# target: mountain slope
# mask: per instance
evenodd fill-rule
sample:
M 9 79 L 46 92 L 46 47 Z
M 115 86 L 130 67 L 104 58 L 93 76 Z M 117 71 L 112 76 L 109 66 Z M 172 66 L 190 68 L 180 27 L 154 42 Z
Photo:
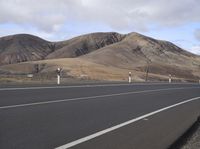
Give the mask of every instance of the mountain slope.
M 100 64 L 126 69 L 132 69 L 144 71 L 148 66 L 151 73 L 163 74 L 167 75 L 170 74 L 182 76 L 192 76 L 193 70 L 199 70 L 200 64 L 199 57 L 182 49 L 171 43 L 166 41 L 156 40 L 152 38 L 147 37 L 137 33 L 129 33 L 123 40 L 119 42 L 105 47 L 100 50 L 95 51 L 86 55 L 82 56 L 83 59 L 91 61 Z
M 9 64 L 27 61 L 38 60 L 44 59 L 47 55 L 55 50 L 53 43 L 46 41 L 38 37 L 26 34 L 17 34 L 19 35 L 8 36 L 1 38 L 0 39 L 0 65 L 3 64 Z
M 111 33 L 96 33 L 83 35 L 69 40 L 58 42 L 52 42 L 46 41 L 38 37 L 26 34 L 21 34 L 3 37 L 4 38 L 0 38 L 0 65 L 5 64 L 9 64 L 22 62 L 29 61 L 46 59 L 65 58 L 72 58 L 80 56 L 89 53 L 93 51 L 122 40 L 125 36 L 117 33 Z
M 126 78 L 127 72 L 132 71 L 134 77 L 138 80 L 144 80 L 145 78 L 147 67 L 151 77 L 159 79 L 167 78 L 170 73 L 174 78 L 178 78 L 181 80 L 196 80 L 200 79 L 200 57 L 186 51 L 167 41 L 158 40 L 136 33 L 132 33 L 124 35 L 116 33 L 94 33 L 73 38 L 69 40 L 58 42 L 49 42 L 36 37 L 27 35 L 20 38 L 16 36 L 14 39 L 11 35 L 10 39 L 6 36 L 6 40 L 0 40 L 0 57 L 2 56 L 1 62 L 0 64 L 13 63 L 24 61 L 31 61 L 23 63 L 10 65 L 5 65 L 0 67 L 0 72 L 8 74 L 10 72 L 14 73 L 16 72 L 35 73 L 35 64 L 40 64 L 40 73 L 46 72 L 47 73 L 51 72 L 54 73 L 57 67 L 63 67 L 64 71 L 69 72 L 70 75 L 78 77 L 79 76 L 85 75 L 93 79 L 108 80 L 108 79 L 112 80 L 114 78 L 118 80 Z M 36 60 L 43 60 L 41 61 L 34 61 Z M 57 59 L 62 58 L 64 59 Z
M 132 33 L 124 35 L 112 32 L 108 33 L 96 33 L 88 34 L 76 37 L 69 40 L 58 42 L 52 42 L 46 41 L 38 37 L 26 34 L 21 34 L 0 38 L 0 64 L 8 64 L 29 61 L 46 59 L 67 58 L 73 58 L 82 56 L 91 60 L 94 60 L 99 63 L 103 62 L 109 64 L 119 65 L 125 63 L 133 63 L 131 62 L 143 63 L 157 61 L 157 62 L 164 61 L 168 63 L 183 63 L 187 62 L 186 59 L 196 57 L 195 55 L 185 51 L 184 50 L 169 42 L 165 41 L 156 40 L 152 38 L 144 36 L 140 34 L 136 33 Z
M 192 62 L 188 61 L 196 57 L 198 57 L 197 56 L 182 49 L 171 43 L 166 41 L 156 40 L 152 38 L 144 36 L 140 34 L 136 33 L 129 33 L 131 34 L 127 34 L 125 38 L 121 41 L 105 47 L 84 56 L 83 57 L 83 58 L 88 59 L 94 61 L 98 63 L 103 63 L 113 65 L 121 65 L 132 63 L 130 64 L 137 63 L 143 63 L 164 62 L 168 64 L 188 64 Z
M 81 56 L 101 48 L 111 44 L 116 43 L 122 40 L 126 36 L 117 33 L 111 32 L 109 33 L 96 33 L 88 34 L 80 36 L 73 38 L 73 39 L 55 43 L 57 50 L 47 56 L 48 59 L 57 58 L 72 58 Z

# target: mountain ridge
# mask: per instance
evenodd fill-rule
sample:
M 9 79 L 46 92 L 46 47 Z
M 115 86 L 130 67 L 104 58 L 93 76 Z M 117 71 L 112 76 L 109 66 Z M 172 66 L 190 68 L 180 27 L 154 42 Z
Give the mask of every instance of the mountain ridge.
M 98 32 L 96 33 L 86 34 L 67 40 L 57 42 L 53 42 L 45 40 L 36 36 L 27 34 L 19 34 L 6 36 L 0 38 L 0 65 L 7 64 L 17 63 L 21 62 L 46 59 L 65 58 L 73 58 L 78 57 L 109 46 L 126 40 L 128 45 L 131 42 L 135 42 L 137 43 L 146 42 L 146 44 L 155 42 L 153 43 L 159 44 L 165 48 L 164 46 L 167 45 L 169 51 L 171 45 L 173 52 L 180 52 L 189 56 L 196 56 L 182 49 L 167 41 L 163 41 L 154 39 L 134 32 L 127 34 L 121 34 L 114 32 L 110 32 L 104 33 Z M 128 39 L 131 38 L 131 41 Z
M 39 73 L 47 72 L 46 73 L 52 72 L 53 73 L 57 67 L 63 67 L 66 72 L 69 72 L 69 75 L 78 77 L 83 75 L 95 79 L 105 80 L 114 78 L 120 80 L 122 76 L 126 76 L 128 71 L 134 72 L 135 76 L 138 80 L 143 80 L 146 72 L 147 66 L 152 77 L 159 77 L 156 79 L 161 79 L 166 78 L 170 74 L 180 79 L 184 78 L 189 79 L 193 78 L 200 79 L 200 57 L 184 50 L 172 43 L 167 41 L 159 40 L 134 32 L 127 34 L 121 34 L 113 32 L 104 33 L 98 32 L 100 33 L 95 33 L 83 35 L 64 41 L 54 42 L 47 41 L 35 36 L 24 34 L 17 35 L 0 38 L 0 72 L 9 73 L 13 73 L 17 72 L 22 73 L 35 73 L 35 66 L 36 64 L 40 65 Z
M 0 65 L 7 64 L 17 63 L 22 62 L 36 60 L 48 59 L 61 58 L 74 58 L 98 49 L 107 45 L 117 42 L 123 38 L 123 35 L 113 32 L 106 33 L 102 33 L 98 32 L 100 33 L 95 33 L 82 35 L 71 39 L 57 42 L 52 42 L 48 41 L 36 36 L 28 34 L 21 34 L 11 35 L 3 37 L 0 38 Z

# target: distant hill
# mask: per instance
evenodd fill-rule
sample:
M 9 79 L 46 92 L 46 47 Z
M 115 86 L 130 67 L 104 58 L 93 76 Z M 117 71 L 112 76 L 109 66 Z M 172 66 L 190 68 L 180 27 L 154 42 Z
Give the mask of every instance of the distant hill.
M 57 51 L 53 52 L 47 56 L 48 59 L 55 58 L 72 58 L 87 54 L 91 52 L 102 48 L 107 46 L 118 42 L 124 39 L 126 35 L 122 35 L 117 33 L 109 32 L 111 33 L 95 33 L 84 35 L 68 40 L 55 43 L 56 49 L 56 50 Z
M 109 45 L 91 53 L 84 56 L 86 59 L 90 59 L 100 63 L 119 65 L 123 63 L 131 63 L 135 62 L 139 63 L 139 62 L 143 63 L 150 62 L 148 63 L 155 62 L 160 62 L 180 64 L 187 63 L 186 58 L 187 60 L 189 59 L 197 57 L 197 56 L 184 50 L 177 46 L 167 41 L 163 41 L 154 39 L 137 33 L 131 33 L 126 35 L 124 39 L 116 43 Z
M 121 35 L 117 33 L 92 33 L 94 34 L 89 34 L 77 37 L 69 40 L 58 42 L 50 42 L 42 39 L 38 37 L 26 34 L 21 34 L 8 36 L 0 38 L 0 65 L 5 64 L 10 64 L 28 61 L 47 59 L 64 58 L 72 58 L 80 56 L 101 48 L 114 43 L 121 41 L 124 37 L 124 35 Z
M 93 79 L 111 79 L 120 80 L 121 75 L 126 76 L 128 71 L 134 72 L 136 78 L 140 80 L 144 79 L 147 67 L 152 78 L 167 78 L 169 74 L 177 78 L 184 79 L 184 78 L 191 79 L 200 79 L 200 57 L 184 50 L 170 42 L 166 41 L 158 40 L 136 33 L 122 34 L 111 32 L 108 33 L 96 33 L 88 34 L 76 37 L 69 40 L 57 42 L 50 42 L 35 36 L 24 34 L 9 36 L 0 38 L 0 66 L 0 72 L 25 72 L 30 73 L 34 72 L 34 65 L 37 63 L 42 64 L 41 72 L 46 72 L 55 71 L 56 66 L 61 66 L 71 73 L 72 76 L 80 76 L 83 74 Z M 18 65 L 19 62 L 25 62 Z M 8 64 L 14 64 L 12 65 L 6 65 Z
M 126 69 L 136 69 L 145 71 L 146 67 L 149 65 L 151 72 L 155 73 L 166 74 L 178 74 L 184 76 L 187 74 L 189 77 L 191 69 L 199 67 L 200 65 L 199 61 L 196 60 L 200 58 L 199 57 L 182 49 L 179 47 L 167 41 L 163 41 L 154 39 L 137 33 L 131 33 L 126 35 L 124 39 L 118 42 L 95 51 L 84 56 L 81 58 L 100 64 Z
M 38 37 L 26 34 L 18 34 L 20 35 L 16 35 L 8 36 L 0 38 L 0 64 L 9 64 L 23 62 L 28 61 L 39 60 L 44 59 L 47 55 L 55 50 L 51 42 L 46 41 Z

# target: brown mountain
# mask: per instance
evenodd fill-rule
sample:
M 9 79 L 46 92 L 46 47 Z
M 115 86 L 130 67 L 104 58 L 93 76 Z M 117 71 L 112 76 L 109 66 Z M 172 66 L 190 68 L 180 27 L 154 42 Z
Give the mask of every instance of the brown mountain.
M 101 48 L 118 42 L 122 40 L 125 36 L 117 33 L 111 32 L 109 33 L 95 33 L 79 36 L 72 39 L 55 43 L 56 48 L 57 47 L 55 52 L 53 52 L 47 56 L 48 59 L 55 58 L 71 58 L 78 57 L 82 55 L 84 55 Z
M 185 58 L 192 58 L 197 57 L 197 56 L 180 48 L 175 45 L 171 43 L 166 41 L 156 40 L 152 38 L 144 36 L 140 34 L 136 33 L 131 33 L 126 35 L 124 39 L 116 43 L 109 45 L 91 53 L 84 56 L 84 57 L 88 59 L 94 60 L 99 63 L 103 62 L 107 64 L 114 64 L 123 63 L 123 60 L 125 63 L 132 62 L 150 62 L 148 63 L 154 62 L 158 62 L 163 61 L 166 63 L 171 63 L 175 62 L 175 63 L 179 62 L 183 63 L 185 60 Z M 112 61 L 116 61 L 115 63 Z
M 38 60 L 44 59 L 48 54 L 54 51 L 54 48 L 51 42 L 46 41 L 38 37 L 26 34 L 19 34 L 17 35 L 8 36 L 1 38 L 0 39 L 0 65 L 5 64 L 9 64 L 27 61 Z
M 137 79 L 144 79 L 146 69 L 148 68 L 151 78 L 167 78 L 169 74 L 177 78 L 182 79 L 186 78 L 189 79 L 200 79 L 200 57 L 184 50 L 170 42 L 158 40 L 136 33 L 132 33 L 124 35 L 111 32 L 109 33 L 94 33 L 80 36 L 69 40 L 58 42 L 50 42 L 34 36 L 28 35 L 17 35 L 0 38 L 0 64 L 16 63 L 26 61 L 44 60 L 42 61 L 25 63 L 21 63 L 18 65 L 7 65 L 0 67 L 1 71 L 6 70 L 26 72 L 25 69 L 26 67 L 27 73 L 34 72 L 32 69 L 35 63 L 43 64 L 41 72 L 55 71 L 56 66 L 60 66 L 67 70 L 73 76 L 80 76 L 84 73 L 93 79 L 113 79 L 120 80 L 122 76 L 126 77 L 128 71 L 132 71 Z M 57 59 L 59 58 L 65 58 L 63 59 Z
M 101 48 L 106 46 L 117 42 L 123 40 L 124 36 L 117 33 L 92 33 L 94 34 L 89 34 L 77 37 L 69 40 L 58 42 L 50 42 L 42 39 L 38 37 L 26 34 L 21 34 L 9 36 L 4 37 L 0 38 L 0 65 L 5 64 L 9 64 L 23 62 L 28 61 L 57 58 L 72 58 L 80 56 Z
M 151 71 L 156 71 L 160 73 L 165 73 L 167 72 L 172 74 L 177 73 L 184 70 L 186 71 L 191 68 L 195 67 L 195 68 L 200 66 L 200 62 L 196 60 L 200 58 L 199 57 L 182 49 L 179 47 L 171 43 L 166 41 L 156 40 L 152 38 L 136 33 L 131 33 L 126 35 L 124 39 L 118 42 L 95 51 L 82 57 L 83 58 L 96 63 L 101 64 L 117 67 L 129 69 L 146 69 L 147 66 L 151 67 Z

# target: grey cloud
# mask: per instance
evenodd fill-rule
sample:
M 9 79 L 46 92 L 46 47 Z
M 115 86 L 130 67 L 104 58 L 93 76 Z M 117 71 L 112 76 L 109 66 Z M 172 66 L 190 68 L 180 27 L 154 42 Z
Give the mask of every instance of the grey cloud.
M 38 1 L 32 0 L 0 0 L 0 23 L 5 23 L 9 22 L 17 24 L 29 24 L 41 30 L 48 32 L 52 32 L 56 31 L 66 23 L 70 23 L 71 21 L 98 22 L 103 23 L 109 26 L 114 29 L 122 30 L 124 29 L 146 31 L 150 28 L 149 24 L 153 24 L 159 26 L 164 27 L 181 25 L 187 23 L 196 22 L 200 21 L 199 13 L 200 15 L 200 6 L 198 0 L 150 0 L 85 0 L 42 0 Z
M 48 0 L 35 1 L 33 0 L 28 1 L 24 0 L 0 0 L 0 23 L 7 23 L 24 24 L 28 24 L 33 26 L 37 28 L 48 32 L 56 30 L 58 26 L 60 26 L 63 24 L 67 17 L 65 14 L 65 9 L 67 9 L 67 8 L 66 4 L 62 2 L 63 1 L 58 2 L 55 0 L 48 1 Z

